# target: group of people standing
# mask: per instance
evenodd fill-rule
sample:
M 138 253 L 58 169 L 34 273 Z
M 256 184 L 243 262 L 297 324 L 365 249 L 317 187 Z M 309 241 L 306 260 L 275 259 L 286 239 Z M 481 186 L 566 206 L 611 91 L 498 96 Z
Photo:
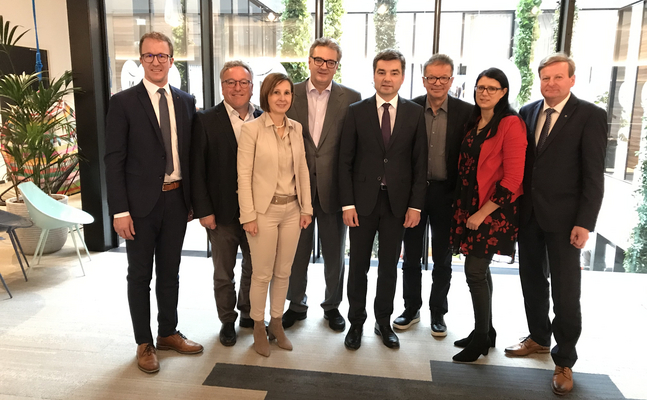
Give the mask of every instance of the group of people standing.
M 454 63 L 447 55 L 435 54 L 423 66 L 425 95 L 409 101 L 398 96 L 406 71 L 405 57 L 394 49 L 378 53 L 373 60 L 375 95 L 363 100 L 358 92 L 333 81 L 341 59 L 341 48 L 333 39 L 319 38 L 311 45 L 308 62 L 310 78 L 295 85 L 285 74 L 275 73 L 266 76 L 260 88 L 260 111 L 251 102 L 254 72 L 242 61 L 227 61 L 219 74 L 224 102 L 196 113 L 192 96 L 168 85 L 168 71 L 173 62 L 173 43 L 164 35 L 153 31 L 141 37 L 140 52 L 145 75 L 141 84 L 112 96 L 107 118 L 105 163 L 109 206 L 116 232 L 126 240 L 128 263 L 128 297 L 135 335 L 139 369 L 151 373 L 160 370 L 150 327 L 150 285 L 155 257 L 158 322 L 157 348 L 192 354 L 204 350 L 177 330 L 178 271 L 187 221 L 195 217 L 206 228 L 213 250 L 215 300 L 221 325 L 219 341 L 227 347 L 237 343 L 236 319 L 242 328 L 253 328 L 254 350 L 264 356 L 270 356 L 270 339 L 289 351 L 293 346 L 284 331 L 308 316 L 307 272 L 316 219 L 324 260 L 325 295 L 321 307 L 332 331 L 345 332 L 347 324 L 338 309 L 343 297 L 346 231 L 349 226 L 350 256 L 347 288 L 349 328 L 343 344 L 350 350 L 359 350 L 366 318 L 367 277 L 376 232 L 378 236 L 377 288 L 374 303 L 375 332 L 388 348 L 400 348 L 399 339 L 392 327 L 403 331 L 420 321 L 423 238 L 428 222 L 432 229 L 433 282 L 429 302 L 432 336 L 445 337 L 452 254 L 465 254 L 465 273 L 472 297 L 475 320 L 474 331 L 454 344 L 462 349 L 453 360 L 472 363 L 496 344 L 496 332 L 492 323 L 492 280 L 489 266 L 494 254 L 513 256 L 518 240 L 521 281 L 530 335 L 505 353 L 518 357 L 550 351 L 556 366 L 551 387 L 556 394 L 566 394 L 573 388 L 572 369 L 577 357 L 575 347 L 581 331 L 579 255 L 596 223 L 603 195 L 603 174 L 607 127 L 606 112 L 569 92 L 575 81 L 575 62 L 563 54 L 550 55 L 538 65 L 543 99 L 525 106 L 518 113 L 509 105 L 509 82 L 503 71 L 492 67 L 479 74 L 474 87 L 475 106 L 447 95 L 454 78 Z M 397 279 L 397 267 L 404 239 L 403 287 L 404 311 L 391 323 Z M 239 246 L 243 256 L 238 294 L 234 270 Z M 548 319 L 551 284 L 555 318 Z M 269 326 L 265 322 L 267 293 L 270 297 Z M 551 334 L 557 343 L 551 350 Z

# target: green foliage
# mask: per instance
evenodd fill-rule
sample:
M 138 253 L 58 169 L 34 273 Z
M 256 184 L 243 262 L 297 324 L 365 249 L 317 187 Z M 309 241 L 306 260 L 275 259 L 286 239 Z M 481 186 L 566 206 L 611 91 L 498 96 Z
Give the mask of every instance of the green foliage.
M 534 48 L 534 44 L 538 37 L 538 17 L 541 0 L 520 0 L 517 7 L 517 16 L 518 30 L 515 36 L 514 62 L 520 72 L 522 81 L 520 90 L 517 99 L 520 106 L 524 105 L 530 98 L 534 76 L 534 72 L 530 68 L 530 64 L 533 58 Z
M 553 29 L 552 46 L 553 51 L 556 51 L 558 46 L 558 39 L 559 25 L 561 10 L 561 0 L 557 0 L 557 2 L 553 18 L 552 25 Z M 579 9 L 575 1 L 574 7 L 573 32 L 575 32 L 576 23 L 577 23 L 579 15 Z M 571 57 L 573 56 L 571 50 Z
M 637 154 L 639 157 L 638 176 L 639 176 L 637 188 L 634 194 L 638 202 L 637 208 L 638 220 L 636 225 L 633 229 L 629 241 L 629 245 L 625 253 L 625 257 L 623 262 L 626 272 L 642 273 L 647 273 L 647 135 L 642 134 L 641 150 Z M 647 132 L 647 118 L 643 118 L 643 132 Z
M 12 71 L 15 72 L 15 68 L 12 62 L 9 52 L 11 46 L 15 46 L 18 41 L 29 31 L 27 30 L 17 35 L 19 36 L 15 36 L 18 25 L 12 27 L 9 21 L 4 22 L 4 17 L 0 14 L 0 54 L 5 54 L 9 61 Z M 0 75 L 2 75 L 2 71 L 0 71 Z
M 396 32 L 397 14 L 397 4 L 398 0 L 375 0 L 374 18 L 376 46 L 376 53 L 391 48 L 397 48 Z
M 76 124 L 71 114 L 61 109 L 64 97 L 75 92 L 79 89 L 72 86 L 72 71 L 66 71 L 60 78 L 51 80 L 47 86 L 38 79 L 38 74 L 8 74 L 0 77 L 0 98 L 6 102 L 0 111 L 3 123 L 0 129 L 0 141 L 2 145 L 2 152 L 15 163 L 15 169 L 7 164 L 7 174 L 14 185 L 25 179 L 31 180 L 48 194 L 57 192 L 70 171 L 69 164 L 75 165 L 78 161 L 78 153 L 60 153 L 55 149 L 63 143 L 70 145 L 76 142 Z M 15 187 L 17 198 L 19 193 Z
M 181 22 L 178 26 L 173 28 L 172 31 L 173 52 L 175 58 L 180 57 L 186 57 L 188 45 L 187 37 L 186 18 L 186 0 L 180 0 L 180 18 Z M 184 61 L 175 61 L 174 64 L 178 70 L 181 80 L 180 89 L 184 91 L 188 91 L 188 62 Z
M 282 28 L 282 36 L 280 42 L 280 46 L 282 58 L 296 60 L 303 60 L 307 58 L 311 39 L 310 23 L 311 17 L 307 10 L 307 5 L 306 0 L 283 0 L 285 9 L 281 16 Z M 292 61 L 281 63 L 286 69 L 288 76 L 295 82 L 299 82 L 306 79 L 308 75 L 308 70 L 306 62 Z
M 343 6 L 343 0 L 325 0 L 324 32 L 324 36 L 334 38 L 339 43 L 341 43 L 341 38 L 343 33 L 342 26 L 342 18 L 345 13 L 345 10 Z M 339 66 L 333 79 L 337 82 L 341 82 L 341 67 Z

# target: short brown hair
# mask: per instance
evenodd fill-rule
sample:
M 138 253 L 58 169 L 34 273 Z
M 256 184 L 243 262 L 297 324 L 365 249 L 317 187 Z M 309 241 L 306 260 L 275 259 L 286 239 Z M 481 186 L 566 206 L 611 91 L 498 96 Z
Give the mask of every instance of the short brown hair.
M 327 47 L 337 52 L 337 62 L 341 61 L 342 55 L 342 51 L 340 46 L 336 40 L 332 38 L 327 37 L 323 37 L 315 40 L 312 44 L 309 51 L 309 56 L 312 57 L 314 53 L 314 50 L 318 47 Z
M 406 63 L 405 58 L 403 54 L 397 50 L 393 49 L 388 49 L 380 52 L 376 55 L 373 61 L 373 69 L 375 73 L 378 61 L 383 60 L 385 61 L 398 60 L 401 62 L 402 70 L 403 75 L 406 70 Z
M 286 75 L 282 73 L 271 73 L 265 77 L 261 85 L 260 92 L 260 106 L 262 110 L 266 112 L 270 112 L 270 109 L 268 99 L 270 94 L 275 88 L 279 84 L 287 80 L 290 84 L 291 93 L 294 93 L 294 86 L 292 80 Z
M 454 71 L 454 64 L 452 59 L 447 55 L 437 53 L 439 54 L 434 54 L 431 58 L 424 63 L 422 71 L 424 75 L 426 72 L 426 68 L 430 65 L 447 65 L 451 66 L 452 76 Z
M 538 74 L 541 75 L 541 70 L 547 66 L 557 63 L 562 62 L 566 62 L 568 65 L 568 71 L 569 77 L 573 76 L 575 72 L 575 64 L 573 59 L 564 53 L 555 53 L 548 56 L 541 61 L 538 67 Z
M 169 47 L 170 57 L 173 57 L 174 52 L 172 40 L 169 37 L 162 33 L 153 31 L 154 32 L 149 32 L 144 34 L 140 39 L 139 44 L 139 52 L 141 56 L 143 43 L 145 39 L 151 39 L 161 41 L 163 41 L 167 43 Z

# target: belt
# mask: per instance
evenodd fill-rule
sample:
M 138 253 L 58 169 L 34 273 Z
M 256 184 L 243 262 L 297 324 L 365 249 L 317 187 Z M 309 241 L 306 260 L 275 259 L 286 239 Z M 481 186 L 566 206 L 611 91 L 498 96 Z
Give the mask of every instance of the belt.
M 170 191 L 174 190 L 180 187 L 181 183 L 181 181 L 180 180 L 169 183 L 163 183 L 162 190 L 163 192 Z
M 387 191 L 387 185 L 380 185 L 380 190 L 385 191 Z
M 287 204 L 296 200 L 297 200 L 297 195 L 274 195 L 272 199 L 271 204 L 275 204 L 280 205 Z

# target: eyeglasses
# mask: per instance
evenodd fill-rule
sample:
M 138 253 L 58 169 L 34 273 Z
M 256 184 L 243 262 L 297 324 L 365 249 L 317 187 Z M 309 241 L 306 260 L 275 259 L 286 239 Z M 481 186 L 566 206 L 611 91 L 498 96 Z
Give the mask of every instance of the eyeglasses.
M 451 77 L 441 76 L 443 77 L 427 76 L 423 76 L 422 78 L 429 84 L 435 84 L 438 80 L 442 85 L 446 84 L 450 81 Z
M 242 89 L 248 88 L 250 86 L 251 82 L 250 80 L 244 79 L 240 80 L 228 79 L 221 82 L 228 88 L 234 88 L 238 83 Z
M 165 54 L 164 53 L 156 54 L 147 53 L 141 55 L 142 60 L 147 63 L 152 63 L 155 57 L 158 61 L 160 63 L 166 63 L 171 57 L 171 55 Z
M 480 93 L 484 92 L 486 90 L 489 95 L 493 95 L 498 91 L 503 89 L 499 87 L 500 88 L 488 86 L 475 86 L 475 90 Z
M 335 67 L 338 63 L 338 61 L 334 60 L 326 60 L 322 58 L 318 57 L 309 57 L 312 58 L 315 65 L 317 66 L 321 66 L 325 63 L 327 67 L 331 69 Z

